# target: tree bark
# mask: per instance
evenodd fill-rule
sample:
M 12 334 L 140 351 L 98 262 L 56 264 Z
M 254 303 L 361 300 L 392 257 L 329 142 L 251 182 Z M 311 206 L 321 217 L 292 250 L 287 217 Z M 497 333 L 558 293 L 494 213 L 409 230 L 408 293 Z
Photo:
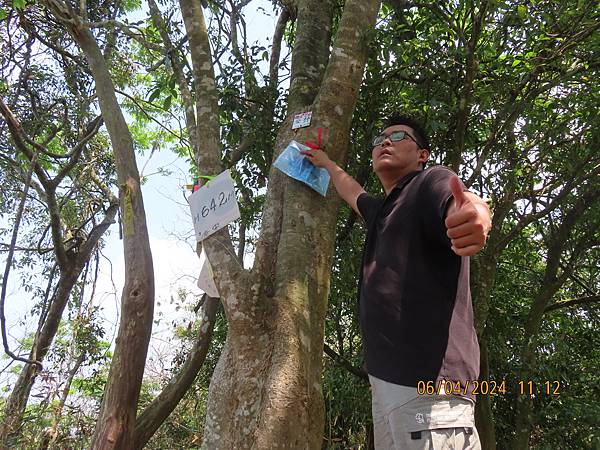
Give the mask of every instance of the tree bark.
M 520 354 L 520 366 L 518 380 L 534 380 L 534 374 L 539 332 L 548 303 L 560 288 L 577 265 L 577 260 L 583 248 L 589 245 L 589 241 L 593 239 L 598 226 L 598 222 L 584 225 L 587 232 L 577 236 L 577 242 L 569 242 L 574 228 L 586 210 L 590 209 L 594 203 L 598 202 L 596 189 L 589 190 L 583 193 L 565 215 L 563 221 L 550 236 L 548 246 L 548 253 L 544 275 L 540 290 L 535 297 L 530 307 L 524 329 L 524 336 Z M 515 434 L 511 448 L 518 450 L 526 450 L 529 446 L 529 441 L 533 422 L 532 397 L 528 395 L 519 395 L 516 399 Z M 561 266 L 565 267 L 559 275 L 561 260 L 567 250 L 570 255 L 570 262 Z
M 91 446 L 94 449 L 116 449 L 131 448 L 133 444 L 135 417 L 152 325 L 154 301 L 154 281 L 153 266 L 139 177 L 132 138 L 117 100 L 113 83 L 105 58 L 92 33 L 82 22 L 68 3 L 57 0 L 48 0 L 44 2 L 55 16 L 62 22 L 85 54 L 94 81 L 100 107 L 113 148 L 120 194 L 120 202 L 123 218 L 123 232 L 124 258 L 126 270 L 121 302 L 121 317 L 114 354 L 100 412 Z
M 113 221 L 117 211 L 117 204 L 108 208 L 106 215 L 101 225 L 97 227 L 80 250 L 75 259 L 66 259 L 66 267 L 62 267 L 56 290 L 50 300 L 50 306 L 45 320 L 38 334 L 36 334 L 30 354 L 30 358 L 39 361 L 43 361 L 52 343 L 57 331 L 73 287 L 101 237 Z M 39 370 L 35 364 L 25 364 L 6 402 L 3 413 L 4 420 L 0 428 L 0 448 L 13 447 L 29 396 Z
M 215 274 L 229 324 L 229 334 L 211 381 L 203 447 L 211 449 L 278 448 L 321 448 L 324 422 L 324 407 L 321 390 L 321 379 L 324 324 L 329 287 L 335 228 L 339 198 L 332 192 L 324 199 L 307 187 L 271 169 L 269 191 L 263 212 L 261 235 L 253 270 L 241 276 L 234 287 L 222 278 L 219 268 L 226 253 L 209 237 L 204 243 Z M 316 127 L 328 129 L 325 147 L 331 158 L 341 164 L 345 164 L 350 124 L 366 60 L 368 34 L 356 30 L 372 30 L 380 2 L 351 0 L 346 3 L 325 76 L 319 76 L 319 60 L 327 55 L 329 41 L 307 44 L 315 36 L 298 35 L 292 65 L 298 75 L 291 82 L 288 116 L 276 139 L 277 150 L 283 149 L 297 134 L 290 129 L 293 114 L 306 110 L 308 101 L 314 102 L 309 108 L 313 113 L 311 131 L 316 137 Z M 308 1 L 299 3 L 298 32 L 304 34 L 303 23 L 310 29 L 311 21 L 322 20 L 322 10 Z M 313 86 L 321 85 L 315 100 Z
M 211 342 L 213 330 L 219 305 L 219 299 L 207 296 L 202 309 L 203 314 L 200 322 L 201 326 L 193 346 L 180 370 L 168 383 L 158 396 L 138 416 L 136 420 L 133 449 L 142 449 L 160 426 L 175 408 L 193 383 L 206 357 Z

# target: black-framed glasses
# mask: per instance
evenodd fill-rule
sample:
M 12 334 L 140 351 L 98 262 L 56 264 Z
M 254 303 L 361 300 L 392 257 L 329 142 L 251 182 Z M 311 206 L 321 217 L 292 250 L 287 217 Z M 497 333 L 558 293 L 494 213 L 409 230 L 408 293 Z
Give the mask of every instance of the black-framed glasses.
M 401 141 L 407 138 L 407 137 L 416 143 L 419 148 L 421 148 L 421 146 L 414 137 L 413 137 L 405 131 L 401 130 L 397 130 L 399 131 L 394 131 L 389 134 L 382 133 L 373 139 L 372 143 L 373 147 L 379 146 L 384 142 L 386 138 L 389 138 L 391 142 L 396 142 Z

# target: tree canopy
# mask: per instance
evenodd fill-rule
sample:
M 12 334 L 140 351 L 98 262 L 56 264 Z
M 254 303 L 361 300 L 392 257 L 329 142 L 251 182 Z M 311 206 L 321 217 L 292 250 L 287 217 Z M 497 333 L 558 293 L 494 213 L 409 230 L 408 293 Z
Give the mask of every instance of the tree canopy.
M 215 442 L 240 448 L 285 442 L 295 448 L 373 448 L 369 390 L 362 361 L 356 287 L 365 232 L 359 217 L 340 201 L 331 186 L 325 199 L 271 166 L 290 140 L 316 140 L 317 128 L 324 129 L 324 149 L 371 193 L 384 194 L 370 166 L 371 142 L 390 113 L 401 111 L 424 120 L 432 143 L 430 162 L 453 168 L 471 190 L 490 200 L 494 223 L 485 249 L 472 259 L 472 293 L 481 352 L 481 383 L 503 388 L 477 396 L 477 426 L 486 449 L 596 448 L 600 443 L 599 343 L 600 145 L 600 9 L 596 1 L 332 1 L 184 0 L 96 2 L 0 0 L 0 133 L 0 249 L 4 271 L 0 312 L 8 382 L 1 396 L 1 445 L 28 448 L 215 448 Z M 196 320 L 173 328 L 173 365 L 158 377 L 144 368 L 153 317 L 154 281 L 137 155 L 170 151 L 187 163 L 190 179 L 231 170 L 242 218 L 197 245 L 210 260 L 221 299 L 175 292 Z M 94 299 L 101 247 L 121 237 L 127 266 L 117 345 L 111 346 Z M 19 336 L 19 348 L 10 348 L 6 333 L 5 304 L 12 301 L 6 286 L 17 278 L 29 296 L 28 313 L 39 324 L 32 334 Z M 257 15 L 275 17 L 268 41 L 254 42 L 249 31 Z M 292 131 L 293 115 L 310 110 L 314 114 L 310 127 Z

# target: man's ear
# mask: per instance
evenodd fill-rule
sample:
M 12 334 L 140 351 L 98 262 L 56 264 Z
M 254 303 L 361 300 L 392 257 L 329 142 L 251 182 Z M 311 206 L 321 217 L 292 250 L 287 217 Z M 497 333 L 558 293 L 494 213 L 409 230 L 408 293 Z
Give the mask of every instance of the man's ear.
M 423 164 L 424 164 L 428 161 L 429 155 L 430 154 L 428 149 L 420 149 L 419 151 L 421 152 L 418 161 Z

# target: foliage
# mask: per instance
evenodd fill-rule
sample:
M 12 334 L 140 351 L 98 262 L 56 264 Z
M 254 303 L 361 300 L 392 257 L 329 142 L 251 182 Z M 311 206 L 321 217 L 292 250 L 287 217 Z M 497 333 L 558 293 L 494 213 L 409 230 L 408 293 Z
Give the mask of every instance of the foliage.
M 490 378 L 508 381 L 507 394 L 491 398 L 498 448 L 510 448 L 515 437 L 516 406 L 525 346 L 533 338 L 536 362 L 529 379 L 542 388 L 545 381 L 560 381 L 560 395 L 537 394 L 532 400 L 531 448 L 596 448 L 600 443 L 596 420 L 600 416 L 599 391 L 594 375 L 600 370 L 598 301 L 544 312 L 532 337 L 524 335 L 535 299 L 548 287 L 544 283 L 553 244 L 561 245 L 557 278 L 566 275 L 545 306 L 597 294 L 600 288 L 598 242 L 599 201 L 592 202 L 563 237 L 556 234 L 584 193 L 598 192 L 599 92 L 598 85 L 599 11 L 594 2 L 505 2 L 383 2 L 376 30 L 369 36 L 370 55 L 353 122 L 346 170 L 371 192 L 382 193 L 370 167 L 370 142 L 388 114 L 398 109 L 424 118 L 432 138 L 431 162 L 452 165 L 476 192 L 491 199 L 497 215 L 489 249 L 475 260 L 474 283 L 480 282 L 479 263 L 489 262 L 495 268 L 488 280 L 489 296 L 476 284 L 475 307 L 490 307 L 482 313 L 489 353 Z M 222 158 L 234 175 L 243 220 L 233 225 L 241 253 L 253 253 L 277 132 L 285 117 L 287 101 L 286 80 L 291 70 L 288 56 L 280 59 L 278 84 L 273 85 L 265 65 L 273 48 L 265 43 L 248 41 L 244 23 L 246 8 L 231 25 L 231 12 L 211 1 L 209 32 L 214 55 L 220 112 Z M 119 27 L 97 26 L 97 38 L 112 50 L 111 68 L 138 152 L 147 156 L 166 146 L 190 163 L 190 180 L 200 175 L 185 131 L 184 100 L 165 47 L 175 45 L 182 56 L 189 52 L 176 2 L 162 2 L 164 31 L 136 1 L 128 1 L 114 14 L 123 21 L 128 11 L 144 17 L 124 34 Z M 18 30 L 16 13 L 41 27 L 39 33 L 75 55 L 73 62 L 48 47 L 41 47 L 46 59 L 28 61 L 26 83 L 18 80 L 17 62 L 26 59 L 26 30 L 21 38 L 24 48 L 4 61 L 2 94 L 29 134 L 42 143 L 63 123 L 63 105 L 67 111 L 65 125 L 48 144 L 55 154 L 64 154 L 77 140 L 79 130 L 94 114 L 91 78 L 77 50 L 50 25 L 44 25 L 42 8 L 3 1 L 0 5 L 0 26 Z M 52 388 L 40 382 L 43 391 L 56 393 L 78 354 L 86 360 L 72 383 L 69 405 L 59 423 L 64 446 L 88 444 L 107 374 L 106 365 L 111 357 L 95 307 L 84 309 L 84 288 L 91 278 L 83 278 L 74 294 L 50 358 L 57 377 Z M 356 370 L 362 366 L 356 299 L 356 279 L 360 266 L 364 230 L 354 212 L 340 208 L 324 342 Z M 325 356 L 323 382 L 326 409 L 325 448 L 365 448 L 371 429 L 368 384 Z M 208 383 L 226 336 L 226 320 L 219 316 L 210 353 L 194 385 L 149 443 L 148 448 L 193 448 L 201 442 Z M 106 199 L 90 180 L 82 163 L 57 190 L 65 232 L 84 224 Z M 9 223 L 22 190 L 28 162 L 7 139 L 0 141 L 0 211 Z M 37 301 L 30 314 L 44 312 L 44 294 L 53 283 L 51 254 L 38 251 L 20 253 L 14 265 L 25 274 L 21 282 Z M 191 320 L 176 327 L 172 365 L 159 376 L 146 377 L 139 408 L 145 407 L 182 363 L 199 325 Z M 51 247 L 43 196 L 32 192 L 19 245 L 41 249 Z M 114 183 L 114 167 L 106 135 L 101 132 L 91 141 L 86 163 L 93 163 L 102 181 Z M 57 395 L 29 405 L 22 434 L 30 438 L 50 425 Z M 41 157 L 45 171 L 56 173 L 61 165 L 54 158 Z M 287 22 L 284 38 L 290 47 L 296 36 L 295 22 Z M 90 20 L 104 20 L 107 13 L 91 5 Z M 5 242 L 11 230 L 2 222 L 0 235 Z M 192 79 L 191 68 L 185 63 L 184 79 Z

